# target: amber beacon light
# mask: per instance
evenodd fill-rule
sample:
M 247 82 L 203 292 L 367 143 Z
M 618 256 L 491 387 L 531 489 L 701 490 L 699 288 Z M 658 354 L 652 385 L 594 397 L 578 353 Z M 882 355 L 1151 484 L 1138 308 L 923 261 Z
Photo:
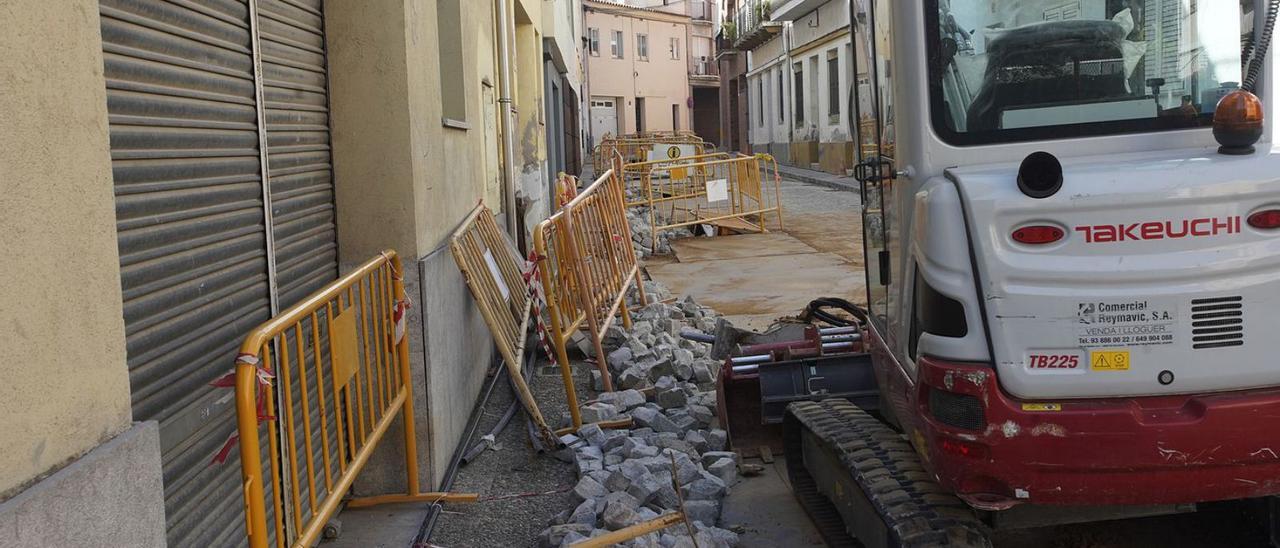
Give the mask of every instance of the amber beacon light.
M 1261 138 L 1263 131 L 1263 107 L 1258 97 L 1249 91 L 1236 90 L 1223 97 L 1219 102 L 1214 113 L 1213 128 L 1214 136 L 1221 146 L 1218 151 L 1223 154 L 1236 155 L 1252 154 L 1255 150 L 1253 145 Z

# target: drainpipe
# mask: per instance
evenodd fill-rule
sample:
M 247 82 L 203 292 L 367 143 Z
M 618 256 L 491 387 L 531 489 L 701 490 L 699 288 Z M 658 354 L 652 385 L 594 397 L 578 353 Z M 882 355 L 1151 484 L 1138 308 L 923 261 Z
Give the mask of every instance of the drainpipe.
M 513 11 L 508 8 L 509 0 L 495 0 L 496 10 L 499 24 L 496 30 L 499 62 L 499 104 L 502 110 L 503 140 L 501 144 L 503 153 L 503 182 L 505 194 L 504 210 L 509 234 L 513 241 L 519 241 L 520 227 L 518 220 L 516 190 L 517 178 L 515 174 L 515 145 L 516 119 L 512 95 L 512 85 L 513 75 L 510 43 L 514 34 Z

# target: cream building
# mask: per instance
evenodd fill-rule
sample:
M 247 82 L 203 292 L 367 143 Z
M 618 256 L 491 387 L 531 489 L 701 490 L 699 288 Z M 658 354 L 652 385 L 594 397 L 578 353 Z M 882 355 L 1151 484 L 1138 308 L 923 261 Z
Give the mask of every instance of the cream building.
M 597 142 L 606 134 L 623 134 L 647 131 L 692 130 L 692 95 L 690 86 L 688 61 L 689 17 L 649 8 L 638 8 L 603 0 L 584 0 L 587 53 L 588 94 L 590 98 L 591 142 Z
M 550 210 L 546 55 L 557 56 L 556 86 L 582 87 L 577 0 L 309 0 L 195 3 L 148 0 L 11 0 L 0 26 L 0 217 L 0 255 L 9 272 L 0 289 L 0 336 L 7 352 L 0 391 L 0 544 L 18 546 L 217 546 L 243 544 L 245 521 L 238 456 L 219 466 L 209 461 L 235 427 L 232 401 L 208 383 L 232 368 L 237 345 L 250 329 L 388 247 L 400 252 L 412 306 L 409 321 L 422 490 L 435 489 L 459 438 L 492 356 L 492 341 L 447 250 L 448 236 L 479 200 L 486 202 L 519 240 Z M 356 493 L 402 491 L 402 447 L 385 442 L 357 481 Z M 564 138 L 555 153 L 578 147 L 562 126 L 550 126 Z

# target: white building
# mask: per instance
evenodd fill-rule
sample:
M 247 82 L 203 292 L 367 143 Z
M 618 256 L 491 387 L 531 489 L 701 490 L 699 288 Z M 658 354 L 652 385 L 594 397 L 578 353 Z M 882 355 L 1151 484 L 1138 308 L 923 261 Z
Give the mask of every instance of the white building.
M 856 162 L 848 118 L 850 88 L 849 59 L 852 54 L 849 27 L 849 0 L 798 0 L 763 2 L 747 0 L 739 13 L 738 40 L 748 52 L 747 68 L 750 138 L 753 151 L 770 153 L 781 163 L 838 174 L 845 174 Z M 775 34 L 761 42 L 759 38 L 770 32 Z

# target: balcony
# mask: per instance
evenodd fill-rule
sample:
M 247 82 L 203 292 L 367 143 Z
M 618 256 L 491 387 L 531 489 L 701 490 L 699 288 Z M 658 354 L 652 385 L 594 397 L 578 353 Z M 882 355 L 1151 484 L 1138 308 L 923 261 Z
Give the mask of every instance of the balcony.
M 728 32 L 732 29 L 733 22 L 726 21 L 717 33 L 715 37 L 715 56 L 717 60 L 723 56 L 736 54 L 737 52 L 734 48 L 734 39 L 737 37 L 732 35 Z
M 718 16 L 716 3 L 710 0 L 689 0 L 688 14 L 694 23 L 701 23 L 710 24 L 717 20 Z
M 705 56 L 701 56 L 690 61 L 689 72 L 689 76 L 690 84 L 695 87 L 718 87 L 720 83 L 718 63 L 714 59 Z
M 753 49 L 768 41 L 782 31 L 782 23 L 771 20 L 773 2 L 769 0 L 746 0 L 740 6 L 733 20 L 726 22 L 726 36 L 733 36 L 733 49 L 744 51 Z
M 807 14 L 817 9 L 830 0 L 774 0 L 775 6 L 771 15 L 772 20 L 777 21 L 795 21 Z

